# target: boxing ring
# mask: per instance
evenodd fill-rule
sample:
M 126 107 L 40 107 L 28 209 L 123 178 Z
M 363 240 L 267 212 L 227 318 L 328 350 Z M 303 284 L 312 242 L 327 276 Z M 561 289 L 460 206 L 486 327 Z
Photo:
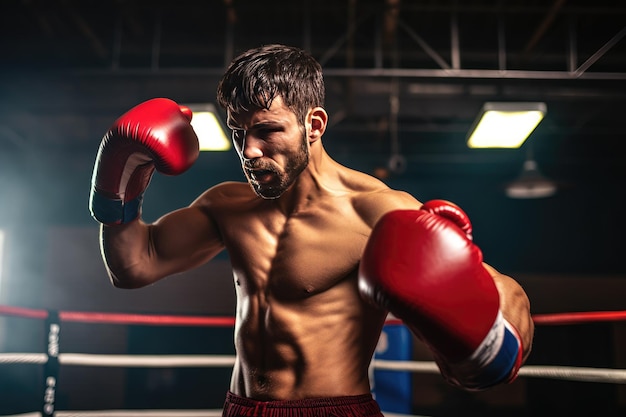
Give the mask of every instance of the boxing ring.
M 69 323 L 80 323 L 90 325 L 104 324 L 126 326 L 130 325 L 233 328 L 235 320 L 231 317 L 185 316 L 132 314 L 69 311 L 49 312 L 51 311 L 0 305 L 0 317 L 16 317 L 41 321 L 45 328 L 45 349 L 42 353 L 0 352 L 0 373 L 3 366 L 11 364 L 31 364 L 44 366 L 41 397 L 41 404 L 34 405 L 32 409 L 20 414 L 5 415 L 0 417 L 77 417 L 100 416 L 125 417 L 200 417 L 221 416 L 221 409 L 104 410 L 57 410 L 56 394 L 59 381 L 59 368 L 64 367 L 174 368 L 186 367 L 199 368 L 231 368 L 235 361 L 234 355 L 149 355 L 95 354 L 60 352 L 61 328 Z M 626 369 L 539 365 L 524 365 L 519 372 L 519 378 L 539 378 L 611 384 L 626 384 Z M 602 311 L 548 314 L 537 314 L 532 317 L 536 326 L 561 326 L 588 323 L 626 321 L 626 311 Z M 433 361 L 394 360 L 379 359 L 375 357 L 372 361 L 371 369 L 399 372 L 438 374 L 439 370 Z M 389 413 L 384 410 L 386 416 L 408 416 L 408 414 Z M 389 324 L 399 324 L 392 319 Z

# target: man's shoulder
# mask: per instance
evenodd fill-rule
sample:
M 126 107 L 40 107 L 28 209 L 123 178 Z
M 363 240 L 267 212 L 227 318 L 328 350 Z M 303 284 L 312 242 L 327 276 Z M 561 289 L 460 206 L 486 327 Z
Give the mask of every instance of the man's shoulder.
M 365 188 L 353 194 L 353 206 L 357 212 L 368 225 L 372 226 L 385 214 L 393 210 L 408 209 L 419 209 L 421 203 L 409 193 L 405 191 L 393 189 L 383 184 L 376 187 L 373 183 L 370 188 Z
M 256 196 L 248 184 L 249 183 L 229 181 L 220 183 L 208 189 L 198 197 L 194 203 L 196 205 L 215 208 L 220 207 L 238 205 L 247 201 L 255 200 Z
M 367 193 L 385 192 L 391 190 L 383 181 L 371 175 L 342 165 L 340 171 L 340 177 L 346 187 L 356 194 Z
M 383 187 L 366 190 L 362 190 L 354 194 L 354 199 L 355 205 L 362 205 L 368 207 L 374 207 L 386 212 L 396 209 L 408 209 L 413 208 L 418 209 L 421 205 L 416 198 L 409 193 L 405 191 L 390 188 L 387 186 Z

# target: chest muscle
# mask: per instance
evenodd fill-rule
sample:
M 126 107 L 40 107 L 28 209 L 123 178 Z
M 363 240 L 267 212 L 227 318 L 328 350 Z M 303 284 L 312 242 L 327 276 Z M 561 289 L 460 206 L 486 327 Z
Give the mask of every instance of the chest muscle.
M 238 223 L 235 227 L 230 227 L 230 238 L 226 239 L 235 274 L 236 283 L 249 295 L 260 291 L 279 299 L 301 298 L 325 291 L 356 271 L 361 254 L 366 243 L 368 230 L 354 218 L 329 214 L 328 216 L 302 216 L 294 217 L 270 224 L 255 221 Z

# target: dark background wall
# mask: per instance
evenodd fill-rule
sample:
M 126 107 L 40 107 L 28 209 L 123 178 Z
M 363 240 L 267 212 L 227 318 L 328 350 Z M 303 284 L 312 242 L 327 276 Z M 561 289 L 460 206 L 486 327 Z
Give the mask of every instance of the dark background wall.
M 233 54 L 262 43 L 281 42 L 305 47 L 324 64 L 330 127 L 323 141 L 332 157 L 351 167 L 371 174 L 386 166 L 393 147 L 392 125 L 397 122 L 399 151 L 407 160 L 406 172 L 384 178 L 391 187 L 406 190 L 422 201 L 440 197 L 461 204 L 473 221 L 475 239 L 490 264 L 519 280 L 529 294 L 534 314 L 626 309 L 624 189 L 626 170 L 623 143 L 626 133 L 623 115 L 626 104 L 626 58 L 624 38 L 624 5 L 615 1 L 402 1 L 399 10 L 385 0 L 294 2 L 156 0 L 152 2 L 12 1 L 0 2 L 0 228 L 6 233 L 4 261 L 0 275 L 0 304 L 38 309 L 193 315 L 233 315 L 235 302 L 227 253 L 197 269 L 136 291 L 115 290 L 109 283 L 98 250 L 98 226 L 88 214 L 88 200 L 92 168 L 99 141 L 114 119 L 135 104 L 152 97 L 168 97 L 183 103 L 212 102 L 219 75 Z M 444 384 L 439 375 L 414 375 L 414 412 L 426 415 L 624 415 L 626 404 L 624 385 L 525 378 L 492 391 L 466 395 Z M 228 384 L 228 370 L 63 367 L 59 376 L 58 405 L 60 409 L 169 408 L 219 408 Z M 117 354 L 232 354 L 232 332 L 228 329 L 194 329 L 75 324 L 62 326 L 61 352 Z M 561 365 L 626 368 L 626 330 L 623 322 L 539 327 L 529 365 Z M 543 101 L 549 114 L 522 148 L 513 150 L 469 150 L 464 136 L 485 101 Z M 144 217 L 149 220 L 189 203 L 206 188 L 221 181 L 243 179 L 233 150 L 226 153 L 205 153 L 187 173 L 177 177 L 155 176 L 145 198 Z M 0 415 L 39 410 L 43 388 L 43 369 L 39 365 L 0 365 Z M 47 337 L 42 321 L 0 316 L 0 352 L 43 352 Z M 531 152 L 547 177 L 557 183 L 558 193 L 546 199 L 517 200 L 505 197 L 504 186 L 518 176 L 523 162 Z M 394 93 L 400 104 L 399 115 L 389 111 Z M 418 343 L 414 359 L 430 358 Z

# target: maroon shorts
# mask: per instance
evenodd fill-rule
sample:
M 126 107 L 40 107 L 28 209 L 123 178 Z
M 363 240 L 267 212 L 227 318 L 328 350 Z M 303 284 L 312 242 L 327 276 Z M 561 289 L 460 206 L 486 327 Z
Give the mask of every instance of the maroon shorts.
M 258 401 L 238 396 L 228 391 L 224 407 L 223 417 L 323 417 L 327 416 L 340 417 L 383 417 L 379 406 L 370 394 L 351 396 L 280 401 Z

